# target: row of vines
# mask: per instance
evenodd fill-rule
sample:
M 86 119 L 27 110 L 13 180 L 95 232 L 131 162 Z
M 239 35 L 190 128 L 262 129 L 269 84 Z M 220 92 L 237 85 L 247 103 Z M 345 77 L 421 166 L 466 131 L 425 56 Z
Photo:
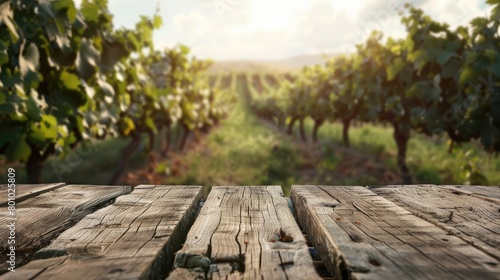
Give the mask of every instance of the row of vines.
M 182 149 L 190 132 L 206 130 L 225 115 L 232 97 L 225 92 L 211 88 L 204 72 L 210 66 L 211 61 L 198 60 L 189 55 L 189 48 L 182 45 L 161 51 L 155 50 L 152 39 L 153 31 L 162 25 L 162 19 L 157 13 L 151 18 L 142 16 L 134 29 L 114 28 L 112 15 L 107 7 L 107 0 L 83 0 L 79 8 L 72 0 L 38 1 L 13 0 L 0 3 L 0 153 L 10 161 L 25 161 L 30 184 L 41 182 L 42 163 L 50 156 L 63 157 L 78 145 L 86 141 L 119 137 L 130 139 L 110 183 L 115 183 L 124 171 L 127 161 L 140 144 L 142 138 L 147 138 L 150 153 L 156 136 L 167 140 L 162 153 L 169 151 L 172 127 L 179 127 Z M 160 135 L 165 130 L 167 135 Z
M 254 110 L 260 117 L 274 122 L 279 126 L 287 125 L 290 134 L 295 123 L 299 123 L 302 140 L 306 139 L 303 126 L 305 117 L 314 119 L 313 140 L 317 140 L 317 130 L 326 122 L 338 121 L 343 124 L 343 143 L 349 147 L 349 129 L 352 122 L 386 124 L 393 127 L 398 156 L 397 161 L 403 183 L 412 183 L 411 173 L 406 161 L 408 143 L 412 132 L 433 136 L 448 136 L 451 152 L 455 143 L 479 141 L 488 153 L 498 153 L 500 149 L 500 0 L 487 0 L 492 7 L 491 15 L 473 19 L 469 25 L 452 29 L 448 24 L 436 22 L 421 10 L 407 4 L 401 20 L 407 31 L 406 37 L 398 40 L 389 38 L 384 42 L 382 33 L 375 30 L 365 43 L 356 46 L 357 51 L 353 54 L 335 57 L 325 64 L 305 68 L 295 79 L 283 81 L 277 89 L 266 88 L 262 94 L 251 92 L 251 103 Z

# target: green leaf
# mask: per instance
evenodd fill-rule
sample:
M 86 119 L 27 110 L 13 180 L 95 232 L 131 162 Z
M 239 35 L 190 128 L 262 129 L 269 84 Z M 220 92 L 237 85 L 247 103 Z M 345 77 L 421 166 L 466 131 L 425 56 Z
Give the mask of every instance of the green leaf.
M 500 21 L 500 1 L 496 0 L 487 0 L 487 3 L 491 5 L 494 5 L 493 9 L 491 11 L 491 19 L 494 21 Z
M 183 55 L 185 55 L 189 54 L 190 50 L 189 47 L 188 47 L 184 45 L 180 45 L 180 50 Z
M 473 69 L 470 67 L 466 67 L 462 72 L 459 79 L 459 83 L 461 86 L 468 82 L 475 80 L 477 76 L 477 72 Z
M 80 86 L 81 84 L 79 79 L 78 76 L 72 73 L 66 72 L 68 71 L 62 71 L 59 78 L 60 82 L 60 84 L 64 86 L 66 89 L 71 90 L 80 91 Z
M 428 62 L 429 60 L 428 54 L 426 50 L 419 50 L 410 54 L 408 57 L 414 64 L 416 68 L 420 71 L 423 69 Z
M 465 62 L 466 64 L 470 64 L 476 61 L 477 57 L 477 53 L 473 52 L 468 52 L 466 55 Z
M 57 19 L 52 20 L 54 21 L 50 21 L 46 24 L 45 29 L 47 36 L 48 40 L 52 42 L 55 42 L 59 48 L 63 48 L 68 46 L 69 44 L 69 40 L 65 25 L 59 20 Z
M 147 128 L 148 128 L 154 132 L 156 133 L 157 131 L 157 129 L 154 123 L 154 122 L 153 118 L 146 118 L 145 123 Z
M 134 123 L 132 119 L 128 117 L 124 117 L 120 119 L 119 126 L 121 132 L 124 136 L 128 136 L 135 128 L 135 127 Z
M 2 52 L 0 52 L 0 66 L 8 62 L 9 60 L 8 55 L 6 53 Z
M 461 66 L 461 62 L 456 58 L 452 58 L 443 66 L 442 73 L 442 78 L 454 78 L 459 75 L 458 68 L 459 70 Z
M 53 6 L 56 13 L 60 11 L 65 11 L 66 14 L 70 22 L 72 23 L 76 20 L 77 11 L 73 0 L 53 0 L 52 2 L 52 6 Z
M 153 25 L 155 29 L 157 29 L 161 27 L 163 23 L 162 18 L 160 15 L 155 15 L 153 19 Z
M 97 65 L 100 61 L 100 54 L 98 50 L 94 46 L 90 40 L 84 38 L 81 43 L 81 47 L 79 53 L 77 61 L 77 70 L 80 76 L 85 80 L 89 79 L 91 77 L 95 74 Z
M 24 50 L 25 44 L 22 45 L 21 50 L 21 54 L 19 57 L 19 63 L 20 71 L 23 77 L 26 77 L 29 73 L 30 72 L 36 72 L 37 69 L 39 65 L 39 59 L 40 57 L 39 52 L 37 47 L 34 43 L 30 43 L 30 44 L 26 50 L 25 52 Z
M 405 66 L 405 62 L 400 58 L 396 58 L 392 64 L 390 65 L 389 66 L 386 71 L 388 78 L 387 76 L 388 81 L 392 81 L 401 71 L 404 67 Z
M 19 160 L 22 161 L 26 161 L 31 153 L 31 149 L 26 140 L 26 135 L 22 127 L 18 126 L 0 126 L 0 135 L 3 135 L 0 138 L 0 149 L 6 145 L 5 155 L 8 160 L 15 161 Z
M 113 98 L 115 94 L 113 87 L 110 84 L 103 80 L 99 79 L 98 82 L 98 84 L 102 91 L 104 95 L 105 101 L 106 103 L 110 104 L 113 102 Z
M 5 1 L 4 3 L 0 4 L 0 25 L 1 27 L 4 23 L 6 25 L 9 31 L 10 36 L 13 41 L 17 41 L 19 38 L 19 36 L 16 29 L 15 23 L 13 20 L 14 16 L 12 11 L 10 8 L 10 1 Z
M 443 50 L 445 51 L 440 51 L 436 59 L 437 63 L 441 65 L 441 66 L 448 62 L 452 57 L 456 57 L 457 55 L 455 51 L 449 51 Z
M 91 3 L 86 1 L 84 2 L 83 2 L 80 8 L 80 10 L 85 19 L 86 22 L 91 23 L 98 23 L 99 21 L 99 11 L 100 9 L 99 4 Z
M 39 147 L 42 148 L 47 144 L 53 142 L 57 139 L 58 133 L 58 128 L 57 121 L 55 117 L 51 115 L 42 115 L 41 121 L 37 123 L 33 123 L 30 128 L 30 132 L 28 138 L 32 142 Z
M 424 81 L 423 81 L 413 84 L 412 87 L 408 90 L 407 95 L 409 97 L 420 97 L 424 96 L 427 92 L 432 90 L 428 82 Z
M 131 32 L 129 32 L 126 37 L 128 41 L 128 43 L 132 45 L 134 50 L 139 50 L 141 49 L 141 45 L 140 41 L 137 37 L 136 35 Z
M 69 67 L 73 65 L 74 65 L 75 61 L 77 57 L 77 53 L 71 49 L 69 48 L 63 50 L 60 48 L 55 46 L 51 48 L 50 55 L 50 63 L 55 66 Z
M 38 100 L 36 91 L 32 90 L 30 95 L 26 103 L 27 108 L 27 112 L 26 113 L 29 119 L 33 121 L 38 122 L 42 120 L 41 115 L 41 109 L 45 107 L 46 107 L 46 103 L 42 101 Z
M 114 65 L 120 61 L 123 58 L 128 56 L 128 52 L 126 48 L 122 43 L 118 42 L 111 42 L 103 41 L 103 51 L 101 55 L 101 62 L 106 69 L 109 70 L 113 69 Z

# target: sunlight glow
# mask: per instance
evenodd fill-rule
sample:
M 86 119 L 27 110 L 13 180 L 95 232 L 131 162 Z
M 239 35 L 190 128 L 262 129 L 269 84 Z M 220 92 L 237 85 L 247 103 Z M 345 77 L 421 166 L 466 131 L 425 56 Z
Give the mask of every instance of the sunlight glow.
M 433 1 L 411 0 L 259 0 L 216 0 L 194 1 L 162 0 L 160 12 L 165 25 L 154 34 L 156 45 L 162 47 L 182 43 L 192 47 L 196 46 L 196 52 L 201 57 L 220 59 L 269 59 L 279 57 L 287 57 L 320 52 L 335 53 L 348 47 L 354 48 L 355 44 L 362 42 L 373 29 L 383 30 L 384 35 L 398 37 L 405 33 L 397 11 L 393 7 L 402 8 L 404 3 L 409 2 L 422 9 L 434 19 L 447 22 L 452 26 L 468 23 L 471 18 L 487 13 L 488 9 L 483 0 L 447 0 Z M 109 0 L 110 10 L 114 15 L 115 26 L 133 27 L 140 14 L 151 15 L 159 0 Z
M 294 25 L 298 17 L 311 6 L 311 2 L 319 3 L 322 2 L 329 3 L 333 8 L 334 13 L 330 15 L 332 18 L 337 16 L 340 12 L 349 17 L 354 18 L 361 8 L 363 4 L 363 0 L 353 0 L 349 1 L 341 0 L 315 0 L 309 1 L 287 0 L 276 0 L 272 1 L 264 0 L 253 0 L 249 3 L 251 8 L 251 21 L 239 29 L 242 31 L 247 31 L 264 30 L 268 31 L 275 30 L 287 30 L 295 27 Z

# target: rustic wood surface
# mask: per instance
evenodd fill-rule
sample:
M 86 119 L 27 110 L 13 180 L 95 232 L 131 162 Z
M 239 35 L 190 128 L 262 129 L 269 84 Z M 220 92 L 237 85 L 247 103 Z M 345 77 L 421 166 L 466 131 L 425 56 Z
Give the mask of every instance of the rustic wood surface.
M 27 199 L 38 195 L 45 192 L 48 192 L 61 187 L 65 185 L 64 183 L 55 183 L 53 184 L 40 184 L 32 185 L 28 184 L 20 185 L 15 185 L 16 196 L 15 197 L 15 202 L 18 203 Z M 8 201 L 8 194 L 7 185 L 0 185 L 0 207 L 6 206 Z
M 467 195 L 481 198 L 488 201 L 492 201 L 500 204 L 500 186 L 479 186 L 457 185 L 433 185 L 425 184 L 423 185 L 410 185 L 415 187 L 417 186 L 424 187 L 428 187 L 426 186 L 432 187 L 446 189 L 446 191 L 451 192 L 457 194 L 458 193 Z M 377 186 L 368 188 L 374 191 L 378 189 L 398 188 L 405 187 L 402 185 L 385 185 L 381 186 Z
M 292 186 L 291 195 L 299 221 L 333 275 L 338 279 L 500 279 L 500 264 L 497 259 L 474 247 L 460 237 L 434 224 L 418 217 L 407 210 L 363 187 L 296 186 Z M 424 194 L 426 198 L 409 195 L 409 200 L 416 203 L 430 198 Z M 445 201 L 447 196 L 435 199 Z M 477 208 L 478 211 L 485 211 L 484 208 Z M 401 196 L 408 195 L 405 191 Z M 456 206 L 461 204 L 451 202 Z M 398 188 L 389 188 L 393 191 Z M 498 228 L 494 229 L 498 234 Z
M 489 201 L 493 201 L 499 203 L 500 203 L 500 186 L 459 186 L 456 185 L 452 186 L 435 186 L 435 187 L 448 189 L 453 192 L 455 191 L 472 196 L 479 197 Z
M 175 268 L 168 279 L 320 279 L 315 270 L 305 239 L 291 213 L 280 186 L 255 187 L 213 187 L 204 206 L 190 231 L 183 247 L 176 255 Z
M 414 214 L 442 228 L 455 235 L 459 236 L 470 244 L 487 253 L 500 262 L 500 202 L 490 199 L 496 196 L 500 197 L 500 188 L 496 187 L 490 187 L 491 189 L 468 187 L 467 189 L 453 186 L 413 185 L 395 188 L 379 188 L 372 190 L 377 194 L 387 199 L 408 210 Z
M 39 251 L 35 255 L 34 260 L 21 268 L 14 274 L 14 278 L 10 275 L 9 279 L 150 279 L 161 279 L 165 278 L 172 263 L 175 251 L 178 250 L 195 218 L 198 204 L 201 197 L 201 187 L 195 186 L 152 186 L 142 185 L 135 188 L 131 194 L 123 196 L 117 198 L 115 203 L 94 213 L 88 215 L 72 228 L 64 232 L 47 247 Z
M 99 186 L 77 185 L 71 185 L 67 186 L 59 187 L 47 192 L 42 192 L 37 196 L 29 198 L 16 204 L 16 240 L 16 262 L 18 266 L 22 264 L 32 256 L 35 251 L 44 246 L 62 232 L 81 220 L 84 216 L 109 203 L 116 197 L 130 192 L 131 188 L 128 186 L 113 186 L 109 187 Z M 5 211 L 2 211 L 0 215 L 0 236 L 8 236 L 9 230 L 7 226 L 12 217 Z M 6 253 L 8 244 L 5 241 L 0 244 L 0 272 L 7 272 Z M 41 190 L 47 190 L 45 187 L 35 188 Z

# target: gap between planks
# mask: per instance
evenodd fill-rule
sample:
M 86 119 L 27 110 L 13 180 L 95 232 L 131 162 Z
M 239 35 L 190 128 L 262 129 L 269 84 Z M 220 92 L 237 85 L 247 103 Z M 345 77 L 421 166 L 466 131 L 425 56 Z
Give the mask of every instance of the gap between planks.
M 10 275 L 9 279 L 164 279 L 168 273 L 173 261 L 174 252 L 178 250 L 195 218 L 198 204 L 201 198 L 201 186 L 158 186 L 142 185 L 134 188 L 132 193 L 117 198 L 115 203 L 88 215 L 73 227 L 63 233 L 48 246 L 36 253 L 34 260 L 22 267 L 14 274 L 15 278 Z
M 43 193 L 51 191 L 61 187 L 65 186 L 65 183 L 56 183 L 52 184 L 27 184 L 15 185 L 15 202 L 18 203 L 30 198 L 34 197 Z M 8 206 L 8 185 L 0 185 L 0 207 Z
M 69 228 L 80 220 L 86 215 L 108 204 L 120 195 L 130 193 L 131 189 L 130 186 L 106 186 L 74 185 L 62 186 L 57 184 L 32 186 L 34 185 L 18 185 L 19 192 L 24 199 L 17 203 L 15 216 L 16 226 L 16 266 L 18 267 L 30 259 L 33 255 L 35 251 L 45 246 L 53 239 L 65 230 Z M 8 236 L 9 232 L 8 224 L 12 217 L 6 212 L 0 213 L 0 236 Z M 0 272 L 3 273 L 7 271 L 6 254 L 8 247 L 5 241 L 0 248 Z
M 305 240 L 289 208 L 280 186 L 252 186 L 236 187 L 220 186 L 213 187 L 199 215 L 189 233 L 182 249 L 176 254 L 175 267 L 168 279 L 194 279 L 199 276 L 205 279 L 321 279 L 316 272 Z

